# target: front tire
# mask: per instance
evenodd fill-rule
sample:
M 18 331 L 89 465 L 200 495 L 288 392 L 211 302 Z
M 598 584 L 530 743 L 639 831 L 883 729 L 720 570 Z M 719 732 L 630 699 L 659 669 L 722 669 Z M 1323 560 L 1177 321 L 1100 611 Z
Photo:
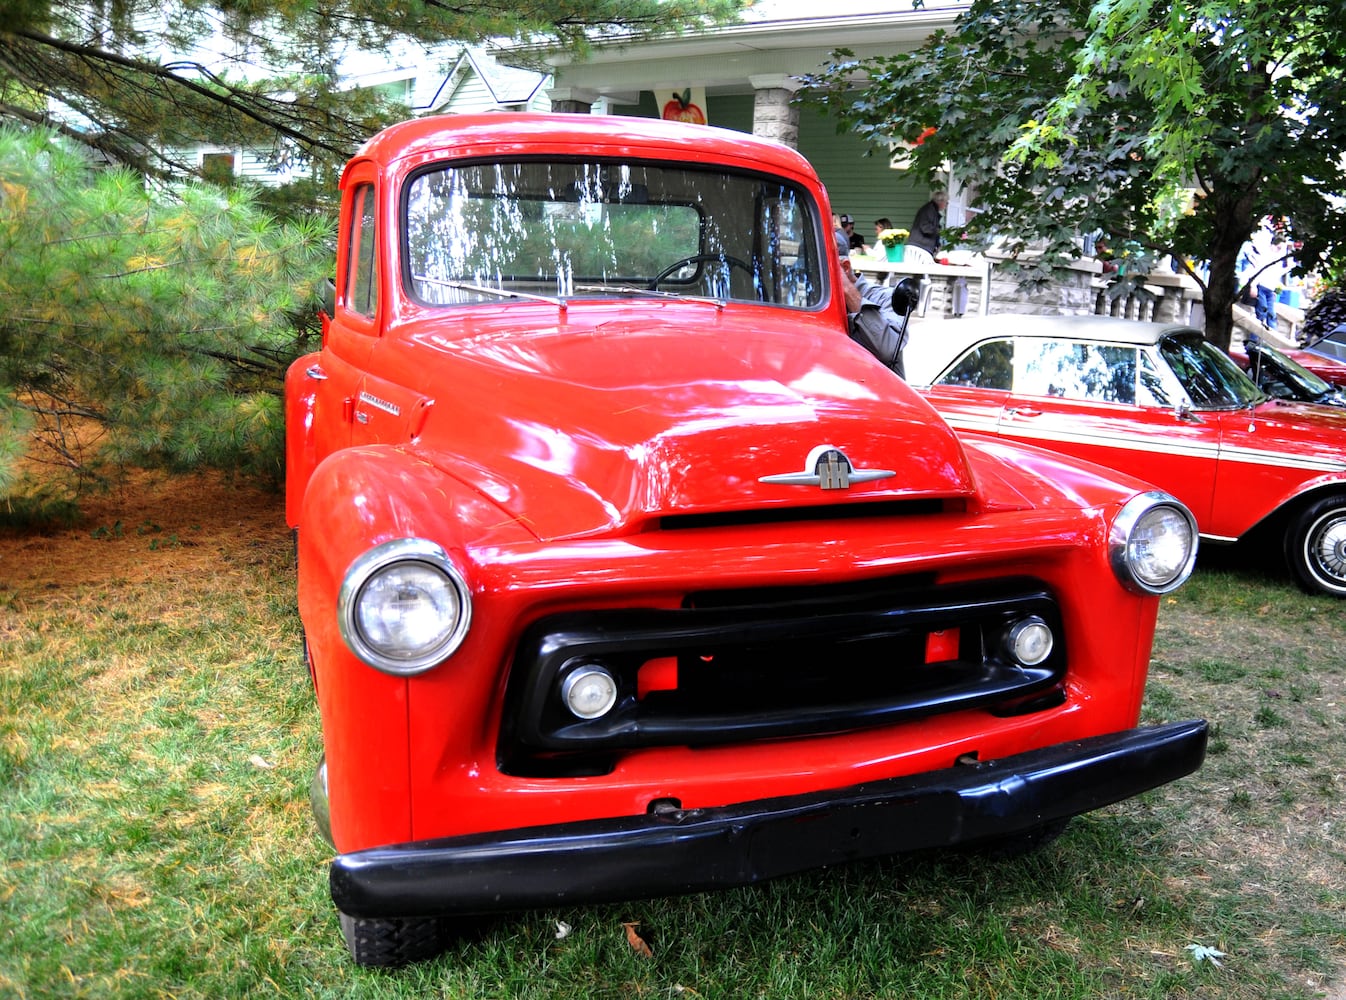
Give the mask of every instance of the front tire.
M 996 838 L 973 845 L 973 850 L 982 856 L 997 861 L 1013 860 L 1033 854 L 1044 849 L 1056 841 L 1065 831 L 1071 820 L 1071 816 L 1046 822 L 1017 834 Z
M 1346 599 L 1346 496 L 1330 496 L 1309 504 L 1292 522 L 1285 538 L 1285 554 L 1290 571 L 1301 588 L 1311 593 L 1318 593 Z
M 443 951 L 447 943 L 446 927 L 442 919 L 431 917 L 382 918 L 362 918 L 339 912 L 340 924 L 348 951 L 357 965 L 368 967 L 392 968 L 432 958 Z

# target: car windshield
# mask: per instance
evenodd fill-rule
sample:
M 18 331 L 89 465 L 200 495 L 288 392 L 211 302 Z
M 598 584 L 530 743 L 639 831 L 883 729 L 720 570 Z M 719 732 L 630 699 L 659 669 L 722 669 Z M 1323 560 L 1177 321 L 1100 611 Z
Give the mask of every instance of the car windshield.
M 1256 380 L 1271 395 L 1290 399 L 1315 400 L 1331 394 L 1333 389 L 1331 385 L 1280 351 L 1263 343 L 1254 345 L 1250 343 L 1245 345 Z
M 1303 346 L 1305 350 L 1323 357 L 1346 361 L 1346 324 L 1339 324 L 1315 340 L 1310 341 Z
M 1164 337 L 1159 343 L 1158 350 L 1188 395 L 1194 407 L 1200 409 L 1231 409 L 1249 406 L 1267 399 L 1265 395 L 1226 353 L 1207 341 L 1195 330 Z
M 435 167 L 421 172 L 410 181 L 403 204 L 404 277 L 415 300 L 434 306 L 497 300 L 502 296 L 572 298 L 644 295 L 673 295 L 813 308 L 823 302 L 823 269 L 818 251 L 822 230 L 816 207 L 804 190 L 774 177 L 687 166 L 601 160 L 529 160 Z

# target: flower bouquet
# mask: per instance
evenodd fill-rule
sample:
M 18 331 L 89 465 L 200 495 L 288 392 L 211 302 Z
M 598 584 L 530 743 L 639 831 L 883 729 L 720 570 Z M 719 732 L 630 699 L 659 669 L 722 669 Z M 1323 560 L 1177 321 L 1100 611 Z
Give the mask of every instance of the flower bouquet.
M 878 235 L 879 241 L 884 249 L 884 253 L 889 261 L 902 261 L 904 254 L 905 242 L 909 235 L 909 230 L 901 228 L 891 228 L 882 230 Z

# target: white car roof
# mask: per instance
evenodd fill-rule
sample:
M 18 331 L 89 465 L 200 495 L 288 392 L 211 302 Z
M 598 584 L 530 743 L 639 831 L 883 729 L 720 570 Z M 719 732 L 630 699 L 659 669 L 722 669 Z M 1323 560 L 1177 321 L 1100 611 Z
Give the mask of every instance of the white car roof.
M 994 314 L 929 322 L 913 326 L 903 356 L 907 382 L 913 385 L 928 385 L 953 361 L 974 345 L 983 341 L 1007 337 L 1063 338 L 1139 346 L 1152 346 L 1165 336 L 1178 331 L 1201 332 L 1188 325 L 1175 323 L 1140 322 L 1116 317 L 1092 315 L 1057 315 Z

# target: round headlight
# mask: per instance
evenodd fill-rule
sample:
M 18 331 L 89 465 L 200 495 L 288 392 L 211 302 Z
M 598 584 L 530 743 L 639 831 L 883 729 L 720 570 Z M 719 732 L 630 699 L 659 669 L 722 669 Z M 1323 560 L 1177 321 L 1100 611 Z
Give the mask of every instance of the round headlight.
M 1113 524 L 1110 537 L 1110 558 L 1114 571 L 1123 584 L 1132 590 L 1148 594 L 1162 594 L 1174 590 L 1189 577 L 1195 564 L 1198 542 L 1198 532 L 1194 518 L 1184 505 L 1165 493 L 1153 491 L 1134 498 L 1125 505 Z
M 441 547 L 424 539 L 399 539 L 374 547 L 356 560 L 347 572 L 338 599 L 339 626 L 344 640 L 355 655 L 377 669 L 397 675 L 412 675 L 430 668 L 450 655 L 464 639 L 470 620 L 470 597 L 464 581 Z

